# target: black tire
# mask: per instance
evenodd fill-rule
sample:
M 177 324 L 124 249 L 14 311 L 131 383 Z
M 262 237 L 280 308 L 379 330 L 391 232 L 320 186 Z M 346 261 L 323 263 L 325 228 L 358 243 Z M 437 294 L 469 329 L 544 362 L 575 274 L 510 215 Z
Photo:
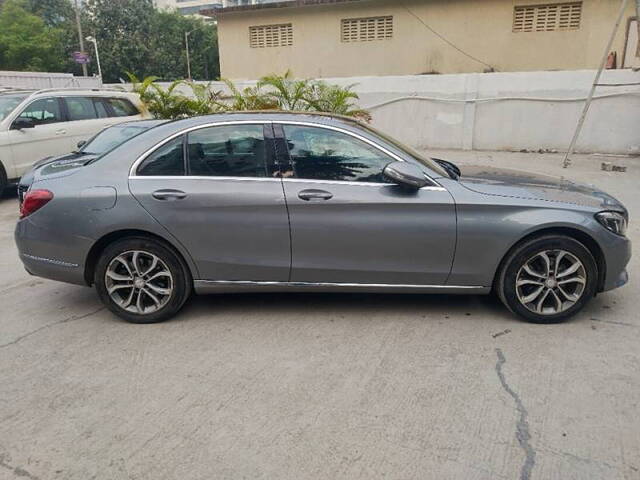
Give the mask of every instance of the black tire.
M 146 237 L 130 237 L 116 241 L 104 249 L 98 261 L 95 270 L 94 283 L 100 299 L 110 311 L 130 323 L 144 324 L 161 322 L 169 319 L 176 315 L 190 296 L 192 291 L 192 279 L 188 268 L 182 259 L 172 248 L 157 240 Z M 151 313 L 138 313 L 127 310 L 117 303 L 110 295 L 107 288 L 107 269 L 115 258 L 130 251 L 147 252 L 157 257 L 167 268 L 171 275 L 171 281 L 172 290 L 162 307 Z
M 525 241 L 513 248 L 504 260 L 496 282 L 495 290 L 503 304 L 512 312 L 531 323 L 550 324 L 563 322 L 580 311 L 596 293 L 598 274 L 598 268 L 595 260 L 588 248 L 574 238 L 562 235 L 549 234 L 541 236 Z M 576 257 L 582 263 L 586 281 L 579 298 L 575 303 L 564 311 L 543 314 L 532 311 L 519 300 L 516 284 L 518 274 L 527 262 L 541 252 L 562 250 Z

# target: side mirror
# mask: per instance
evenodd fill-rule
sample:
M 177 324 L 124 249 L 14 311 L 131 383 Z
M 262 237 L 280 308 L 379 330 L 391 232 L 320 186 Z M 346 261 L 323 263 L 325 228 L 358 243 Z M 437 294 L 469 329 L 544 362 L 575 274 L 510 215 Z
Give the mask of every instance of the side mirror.
M 10 129 L 19 130 L 33 128 L 37 125 L 35 125 L 35 120 L 31 118 L 25 117 L 18 117 L 13 123 Z
M 405 162 L 396 161 L 389 164 L 383 169 L 383 175 L 395 183 L 404 186 L 416 189 L 426 186 L 428 183 L 427 179 L 421 169 L 415 165 Z
M 80 149 L 85 145 L 87 144 L 87 142 L 86 140 L 82 140 L 77 143 L 77 148 Z

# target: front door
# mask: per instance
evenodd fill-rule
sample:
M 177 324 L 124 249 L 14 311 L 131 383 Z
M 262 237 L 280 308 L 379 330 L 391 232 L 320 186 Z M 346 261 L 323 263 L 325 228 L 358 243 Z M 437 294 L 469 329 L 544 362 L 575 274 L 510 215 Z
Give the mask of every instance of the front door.
M 70 152 L 68 127 L 63 115 L 60 100 L 56 98 L 41 98 L 32 102 L 19 113 L 18 118 L 29 118 L 34 121 L 35 127 L 21 130 L 12 129 L 8 130 L 8 138 L 11 148 L 16 175 L 21 176 L 36 162 L 46 157 L 65 154 Z
M 426 187 L 419 190 L 410 190 L 387 182 L 381 173 L 385 166 L 395 160 L 376 147 L 343 131 L 318 126 L 282 124 L 292 170 L 284 174 L 283 182 L 291 223 L 292 255 L 291 282 L 393 285 L 443 285 L 450 272 L 456 242 L 456 219 L 453 199 L 445 189 L 440 187 Z
M 271 124 L 236 124 L 205 127 L 175 138 L 157 149 L 141 162 L 130 182 L 130 189 L 145 209 L 176 237 L 190 253 L 198 268 L 201 280 L 230 281 L 288 281 L 290 267 L 290 249 L 289 224 L 281 180 L 275 172 L 270 138 Z

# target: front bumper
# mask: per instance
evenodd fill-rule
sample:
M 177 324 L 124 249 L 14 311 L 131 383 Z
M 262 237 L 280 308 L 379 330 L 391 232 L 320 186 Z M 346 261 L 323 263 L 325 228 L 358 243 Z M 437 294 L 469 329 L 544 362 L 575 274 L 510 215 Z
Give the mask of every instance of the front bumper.
M 607 291 L 624 286 L 629 281 L 629 276 L 626 268 L 631 258 L 632 252 L 632 243 L 628 238 L 615 235 L 607 232 L 609 237 L 607 242 L 601 245 L 603 250 L 606 267 L 604 281 L 601 287 L 600 291 Z

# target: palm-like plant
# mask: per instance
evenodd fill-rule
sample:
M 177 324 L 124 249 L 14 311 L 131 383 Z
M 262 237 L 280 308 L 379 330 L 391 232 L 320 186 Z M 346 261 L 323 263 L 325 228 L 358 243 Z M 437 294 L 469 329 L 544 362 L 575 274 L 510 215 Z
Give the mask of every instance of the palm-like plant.
M 142 101 L 151 113 L 158 118 L 175 119 L 226 111 L 269 110 L 304 111 L 324 112 L 349 116 L 369 122 L 371 118 L 369 112 L 358 107 L 355 102 L 359 97 L 353 90 L 354 85 L 343 87 L 316 80 L 295 80 L 291 72 L 287 71 L 284 75 L 270 75 L 261 78 L 254 87 L 246 87 L 241 90 L 231 81 L 227 79 L 222 80 L 228 88 L 228 94 L 213 90 L 210 84 L 198 84 L 181 80 L 174 81 L 166 89 L 157 83 L 157 77 L 147 77 L 142 81 L 133 74 L 127 73 L 132 84 L 133 91 L 139 94 Z M 185 95 L 178 90 L 182 85 L 191 88 L 191 95 Z

